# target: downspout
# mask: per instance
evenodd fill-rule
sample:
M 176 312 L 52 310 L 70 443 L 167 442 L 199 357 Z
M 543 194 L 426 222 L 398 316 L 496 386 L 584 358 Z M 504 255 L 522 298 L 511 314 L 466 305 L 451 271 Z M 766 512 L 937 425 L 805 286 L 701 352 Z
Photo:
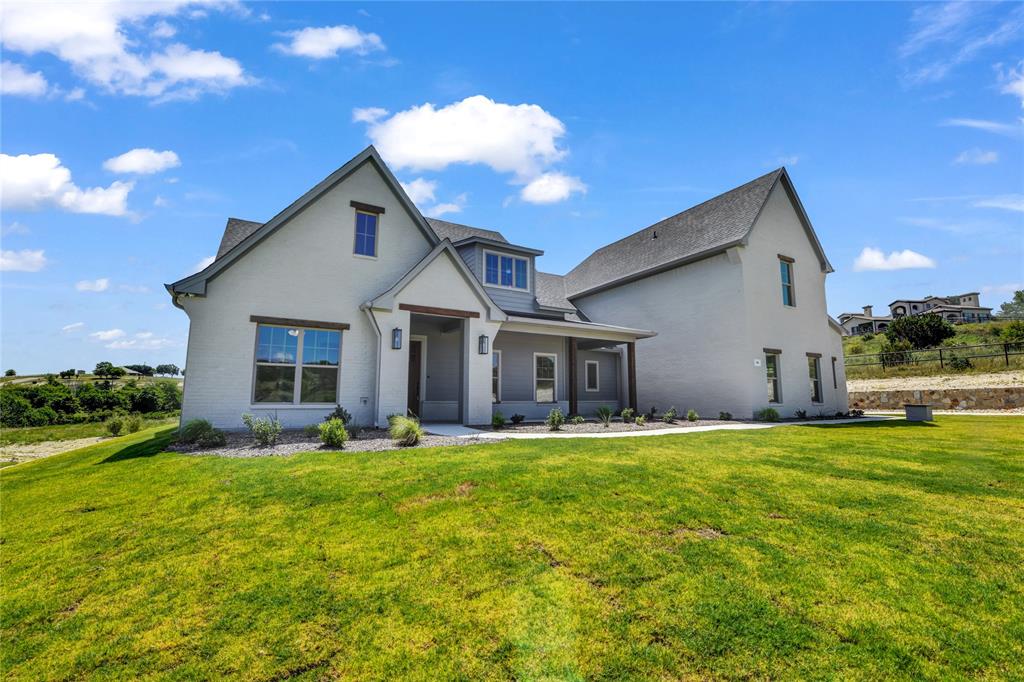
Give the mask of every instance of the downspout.
M 379 413 L 379 390 L 381 379 L 381 355 L 382 333 L 376 320 L 369 302 L 361 304 L 360 308 L 367 316 L 375 333 L 377 339 L 376 356 L 376 375 L 373 390 L 373 398 L 372 402 L 373 414 L 373 423 L 376 427 Z

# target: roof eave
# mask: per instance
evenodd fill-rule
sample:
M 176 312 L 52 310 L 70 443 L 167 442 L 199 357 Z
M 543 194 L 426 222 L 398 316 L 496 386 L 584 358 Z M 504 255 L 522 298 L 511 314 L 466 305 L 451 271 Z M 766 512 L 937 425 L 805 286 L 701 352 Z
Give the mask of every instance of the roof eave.
M 487 238 L 474 236 L 458 240 L 454 242 L 455 247 L 473 243 L 479 243 L 490 248 L 500 249 L 537 256 L 544 255 L 544 251 Z

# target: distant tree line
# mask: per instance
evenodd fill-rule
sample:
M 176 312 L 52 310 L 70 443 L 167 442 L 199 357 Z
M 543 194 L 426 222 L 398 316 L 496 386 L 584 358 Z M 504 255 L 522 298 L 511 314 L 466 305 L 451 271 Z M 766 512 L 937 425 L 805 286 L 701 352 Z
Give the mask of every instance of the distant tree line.
M 61 382 L 55 375 L 48 375 L 46 383 L 26 385 L 7 384 L 0 388 L 0 426 L 9 427 L 33 426 L 100 421 L 118 413 L 137 413 L 151 415 L 180 411 L 182 394 L 179 382 L 172 380 L 158 380 L 140 385 L 132 378 L 120 385 L 110 381 L 77 384 Z

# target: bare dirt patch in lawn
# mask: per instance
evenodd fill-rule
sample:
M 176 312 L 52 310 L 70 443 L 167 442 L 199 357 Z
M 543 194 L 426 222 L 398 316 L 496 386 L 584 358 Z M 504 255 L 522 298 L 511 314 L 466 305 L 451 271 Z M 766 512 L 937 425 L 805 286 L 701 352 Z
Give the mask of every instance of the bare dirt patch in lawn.
M 5 465 L 14 464 L 40 459 L 95 444 L 108 439 L 104 437 L 90 437 L 78 439 L 55 441 L 46 441 L 35 443 L 18 443 L 0 447 L 0 463 Z

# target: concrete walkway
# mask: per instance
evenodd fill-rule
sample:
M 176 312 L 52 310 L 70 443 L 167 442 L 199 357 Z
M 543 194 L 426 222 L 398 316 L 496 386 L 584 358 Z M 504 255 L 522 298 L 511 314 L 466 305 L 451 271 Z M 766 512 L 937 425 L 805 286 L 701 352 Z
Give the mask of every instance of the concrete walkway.
M 454 437 L 492 439 L 535 439 L 558 438 L 608 438 L 645 437 L 694 433 L 723 430 L 754 430 L 788 426 L 845 424 L 888 420 L 892 417 L 880 416 L 846 419 L 796 421 L 769 423 L 753 423 L 749 422 L 688 427 L 678 427 L 644 431 L 570 433 L 566 432 L 531 432 L 517 433 L 509 431 L 486 431 L 455 424 L 423 424 L 423 428 L 429 433 Z

